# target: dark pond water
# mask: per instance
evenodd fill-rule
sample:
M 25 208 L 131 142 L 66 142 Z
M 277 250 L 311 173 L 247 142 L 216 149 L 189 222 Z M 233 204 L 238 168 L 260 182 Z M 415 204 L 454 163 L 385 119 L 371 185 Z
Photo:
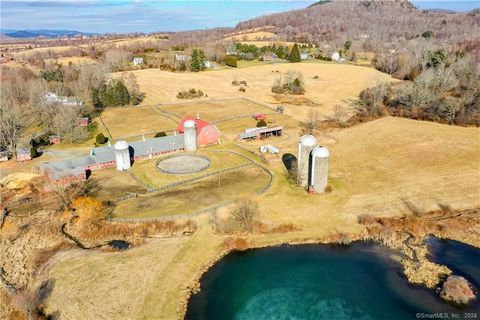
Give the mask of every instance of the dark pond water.
M 201 291 L 190 299 L 185 319 L 357 319 L 361 320 L 380 319 L 417 319 L 417 315 L 426 318 L 422 313 L 449 313 L 450 319 L 452 312 L 463 318 L 467 312 L 477 312 L 477 319 L 480 319 L 480 305 L 474 304 L 465 309 L 460 309 L 443 302 L 435 291 L 408 284 L 402 273 L 400 264 L 392 258 L 392 252 L 379 245 L 362 242 L 358 242 L 348 246 L 328 245 L 283 246 L 231 253 L 210 269 L 201 279 Z M 459 251 L 455 244 L 432 241 L 434 246 L 441 253 L 444 247 L 455 252 L 446 256 L 435 253 L 435 257 L 445 259 L 454 264 L 456 259 L 461 258 L 466 265 L 459 267 L 463 274 L 467 274 L 469 279 L 478 279 L 478 263 L 474 269 L 468 266 L 470 251 Z M 477 258 L 480 250 L 472 248 Z
M 108 245 L 112 247 L 113 248 L 121 250 L 125 250 L 129 248 L 130 246 L 130 245 L 127 241 L 121 240 L 112 240 L 108 242 Z

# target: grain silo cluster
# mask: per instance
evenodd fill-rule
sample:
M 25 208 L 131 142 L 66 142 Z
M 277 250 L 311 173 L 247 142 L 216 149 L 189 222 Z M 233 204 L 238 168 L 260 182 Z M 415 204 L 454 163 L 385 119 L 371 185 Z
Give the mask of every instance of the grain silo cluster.
M 324 192 L 328 182 L 328 166 L 329 152 L 326 147 L 317 145 L 317 139 L 311 135 L 305 135 L 300 138 L 298 145 L 297 170 L 298 182 L 303 187 L 307 187 L 310 192 L 320 193 Z

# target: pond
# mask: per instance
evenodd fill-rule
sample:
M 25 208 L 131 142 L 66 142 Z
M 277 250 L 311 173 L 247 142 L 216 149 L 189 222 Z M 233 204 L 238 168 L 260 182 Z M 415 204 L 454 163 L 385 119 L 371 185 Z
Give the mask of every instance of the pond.
M 403 274 L 400 265 L 394 257 L 395 253 L 378 244 L 357 242 L 348 246 L 334 245 L 318 245 L 284 246 L 251 250 L 230 253 L 203 275 L 201 282 L 201 291 L 190 298 L 185 319 L 380 319 L 416 319 L 418 314 L 450 312 L 459 314 L 462 319 L 466 312 L 477 312 L 477 318 L 480 317 L 480 307 L 478 302 L 463 310 L 443 302 L 435 291 L 419 286 L 409 284 Z M 477 273 L 478 269 L 463 268 L 462 274 Z M 442 242 L 435 242 L 437 248 L 443 246 Z M 479 274 L 469 275 L 469 279 L 474 279 Z M 477 255 L 480 250 L 473 248 Z M 461 257 L 465 262 L 469 257 Z

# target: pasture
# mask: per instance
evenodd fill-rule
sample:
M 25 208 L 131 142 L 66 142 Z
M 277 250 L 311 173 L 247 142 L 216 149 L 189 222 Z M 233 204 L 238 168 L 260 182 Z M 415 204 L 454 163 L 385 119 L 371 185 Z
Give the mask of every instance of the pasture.
M 256 113 L 271 113 L 275 111 L 257 103 L 242 99 L 226 99 L 224 100 L 201 100 L 175 104 L 156 106 L 160 110 L 176 116 L 180 119 L 179 120 L 187 116 L 195 116 L 198 114 L 200 118 L 210 122 L 218 121 L 227 118 L 235 117 L 250 116 Z
M 172 130 L 176 128 L 177 123 L 171 119 L 155 111 L 151 108 L 147 106 L 137 106 L 133 107 L 126 107 L 108 108 L 102 112 L 101 119 L 102 117 L 103 122 L 112 136 L 113 139 L 122 139 L 137 136 L 144 134 L 149 136 L 153 136 L 155 132 Z M 138 140 L 138 137 L 133 140 Z
M 188 174 L 170 174 L 162 172 L 158 169 L 156 165 L 163 157 L 149 160 L 144 160 L 136 162 L 131 168 L 131 172 L 147 184 L 153 187 L 161 187 L 173 183 L 200 176 L 221 170 L 237 166 L 248 162 L 247 160 L 237 155 L 227 152 L 219 146 L 217 147 L 212 146 L 210 147 L 201 149 L 194 154 L 207 157 L 210 161 L 210 166 L 205 170 L 196 173 Z
M 209 207 L 228 200 L 235 200 L 239 195 L 246 194 L 250 194 L 260 190 L 268 184 L 269 178 L 267 174 L 260 168 L 254 166 L 217 175 L 197 182 L 166 190 L 166 191 L 143 197 L 139 196 L 120 203 L 114 208 L 114 215 L 118 217 L 139 218 L 192 213 Z
M 304 120 L 308 110 L 313 108 L 323 115 L 331 115 L 336 105 L 349 106 L 352 99 L 356 99 L 362 90 L 380 81 L 394 81 L 391 77 L 372 68 L 344 64 L 322 63 L 302 63 L 288 64 L 284 63 L 263 65 L 246 68 L 232 68 L 200 73 L 175 73 L 153 69 L 149 69 L 134 71 L 141 89 L 146 93 L 146 97 L 142 104 L 149 105 L 161 103 L 165 104 L 182 101 L 175 97 L 179 91 L 194 88 L 202 90 L 210 98 L 223 98 L 246 97 L 272 104 L 287 104 L 281 100 L 285 97 L 279 97 L 271 92 L 271 88 L 276 78 L 285 76 L 286 72 L 290 70 L 301 72 L 305 82 L 305 95 L 301 97 L 301 102 L 291 101 L 300 105 L 288 104 L 285 112 L 300 120 Z M 239 87 L 231 85 L 233 80 L 247 80 L 246 92 L 240 92 Z

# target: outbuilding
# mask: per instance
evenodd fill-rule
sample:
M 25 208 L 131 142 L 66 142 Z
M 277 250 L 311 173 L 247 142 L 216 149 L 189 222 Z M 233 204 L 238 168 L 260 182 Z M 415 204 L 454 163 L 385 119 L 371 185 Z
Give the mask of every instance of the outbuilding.
M 219 144 L 220 140 L 220 133 L 217 128 L 206 121 L 194 117 L 188 116 L 181 121 L 177 128 L 178 132 L 182 133 L 186 132 L 185 131 L 184 125 L 186 121 L 190 120 L 194 121 L 196 125 L 197 141 L 197 147 L 201 147 L 209 145 Z
M 17 148 L 17 161 L 20 162 L 29 161 L 32 159 L 31 154 L 31 152 L 29 148 Z

